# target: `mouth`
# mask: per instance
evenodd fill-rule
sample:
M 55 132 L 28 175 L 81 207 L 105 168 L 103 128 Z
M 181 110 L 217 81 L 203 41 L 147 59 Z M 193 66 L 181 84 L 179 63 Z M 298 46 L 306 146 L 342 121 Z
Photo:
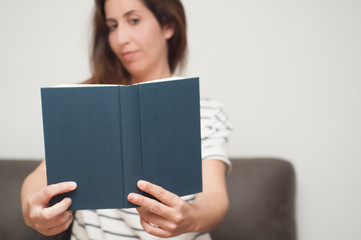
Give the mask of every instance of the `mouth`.
M 130 60 L 135 56 L 138 51 L 127 51 L 122 53 L 121 54 L 122 58 L 125 60 Z

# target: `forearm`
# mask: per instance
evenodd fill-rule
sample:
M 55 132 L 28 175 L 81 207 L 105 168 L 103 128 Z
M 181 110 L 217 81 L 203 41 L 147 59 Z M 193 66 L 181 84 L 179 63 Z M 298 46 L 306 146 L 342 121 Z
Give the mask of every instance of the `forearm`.
M 216 160 L 207 160 L 202 163 L 203 175 L 203 192 L 196 195 L 196 199 L 194 203 L 193 203 L 195 223 L 194 226 L 196 232 L 203 232 L 208 231 L 216 227 L 223 220 L 226 213 L 228 209 L 229 203 L 226 185 L 225 175 L 226 169 L 226 165 L 222 161 Z
M 31 173 L 27 176 L 23 183 L 21 190 L 20 198 L 22 207 L 26 208 L 25 204 L 24 204 L 27 197 L 33 193 L 34 193 L 38 191 L 42 188 L 46 186 L 47 182 L 46 183 L 46 178 L 45 161 L 43 160 L 37 168 Z
M 229 203 L 227 194 L 223 192 L 211 192 L 207 193 L 202 193 L 198 194 L 194 203 L 193 202 L 195 221 L 194 228 L 194 232 L 205 232 L 211 230 L 220 224 L 224 217 L 228 209 Z

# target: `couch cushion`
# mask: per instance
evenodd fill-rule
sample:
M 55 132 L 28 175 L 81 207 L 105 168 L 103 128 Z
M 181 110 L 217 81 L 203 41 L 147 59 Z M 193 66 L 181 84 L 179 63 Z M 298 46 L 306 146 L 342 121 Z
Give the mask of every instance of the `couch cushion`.
M 223 223 L 210 233 L 214 240 L 235 239 L 260 240 L 262 239 L 292 240 L 296 239 L 295 210 L 294 202 L 295 192 L 295 177 L 292 165 L 287 161 L 276 159 L 259 158 L 255 159 L 232 159 L 233 167 L 232 171 L 227 180 L 227 185 L 230 201 L 230 208 Z M 0 188 L 1 196 L 0 233 L 1 239 L 23 240 L 68 239 L 69 232 L 50 237 L 45 237 L 29 227 L 24 223 L 20 207 L 20 191 L 21 185 L 26 176 L 39 164 L 39 161 L 30 161 L 0 160 Z
M 40 234 L 26 225 L 22 216 L 20 200 L 20 191 L 22 183 L 25 178 L 41 161 L 34 161 L 0 160 L 0 184 L 1 200 L 0 229 L 0 238 L 5 240 L 9 239 L 14 240 L 38 240 L 63 239 L 63 234 L 50 237 L 46 237 Z

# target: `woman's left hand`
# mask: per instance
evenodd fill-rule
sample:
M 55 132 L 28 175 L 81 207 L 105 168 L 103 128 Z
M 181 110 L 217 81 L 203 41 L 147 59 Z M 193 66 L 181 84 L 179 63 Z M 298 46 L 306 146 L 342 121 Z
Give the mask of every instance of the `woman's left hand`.
M 139 206 L 137 210 L 140 216 L 141 225 L 143 226 L 144 230 L 150 234 L 160 237 L 171 237 L 179 235 L 183 233 L 197 231 L 194 228 L 196 221 L 196 212 L 195 206 L 182 199 L 178 196 L 166 190 L 161 187 L 146 181 L 140 180 L 137 185 L 139 189 L 150 194 L 160 201 L 158 201 L 135 193 L 131 193 L 127 196 L 129 201 Z

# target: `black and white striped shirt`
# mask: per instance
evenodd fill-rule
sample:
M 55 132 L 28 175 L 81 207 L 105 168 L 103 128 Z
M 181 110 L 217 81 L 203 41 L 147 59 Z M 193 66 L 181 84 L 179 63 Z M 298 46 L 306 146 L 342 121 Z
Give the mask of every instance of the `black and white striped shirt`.
M 129 209 L 111 209 L 89 210 L 83 210 L 77 211 L 73 224 L 71 240 L 118 240 L 141 239 L 141 240 L 160 239 L 145 232 L 140 223 L 138 212 L 133 208 Z M 225 162 L 228 167 L 228 173 L 231 167 L 231 164 L 226 153 L 226 149 L 229 135 L 231 131 L 227 115 L 224 112 L 221 104 L 213 100 L 202 98 L 200 102 L 201 110 L 201 127 L 202 149 L 202 160 L 216 159 Z M 211 239 L 209 233 L 187 233 L 168 239 L 179 240 L 207 240 Z M 190 195 L 181 198 L 190 202 L 194 201 L 194 195 Z

